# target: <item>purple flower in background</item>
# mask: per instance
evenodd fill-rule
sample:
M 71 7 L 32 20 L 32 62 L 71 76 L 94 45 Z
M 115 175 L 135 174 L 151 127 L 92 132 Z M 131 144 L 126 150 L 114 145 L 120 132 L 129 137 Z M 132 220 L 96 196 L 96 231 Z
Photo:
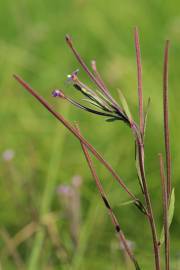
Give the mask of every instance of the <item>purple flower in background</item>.
M 10 149 L 6 149 L 2 154 L 2 157 L 4 161 L 10 161 L 14 158 L 15 154 L 14 150 Z
M 57 189 L 57 193 L 59 194 L 67 197 L 72 196 L 73 191 L 71 186 L 67 185 L 60 185 Z

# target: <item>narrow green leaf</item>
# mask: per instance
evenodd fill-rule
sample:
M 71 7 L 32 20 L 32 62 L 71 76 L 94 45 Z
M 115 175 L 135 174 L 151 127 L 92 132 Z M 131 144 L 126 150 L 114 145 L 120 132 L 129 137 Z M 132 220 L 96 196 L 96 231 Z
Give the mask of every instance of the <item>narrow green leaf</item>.
M 102 109 L 102 107 L 94 101 L 93 101 L 89 99 L 82 99 L 82 100 L 87 102 L 101 109 Z
M 175 206 L 175 194 L 174 189 L 173 187 L 171 194 L 169 207 L 168 214 L 168 226 L 170 227 L 171 224 L 173 219 Z
M 132 120 L 132 117 L 129 107 L 125 98 L 122 92 L 120 92 L 122 91 L 118 89 L 118 92 L 122 106 L 124 111 L 130 122 L 131 124 Z
M 103 107 L 108 110 L 107 106 L 103 100 L 92 90 L 88 88 L 87 90 L 86 88 L 81 86 L 82 85 L 74 84 L 73 85 L 74 87 L 82 93 L 82 94 L 90 99 L 96 103 L 100 106 Z
M 135 201 L 134 202 L 134 203 L 139 210 L 144 214 L 147 214 L 147 212 L 144 206 L 141 202 L 142 201 L 137 200 Z
M 126 206 L 132 204 L 136 205 L 136 206 L 143 214 L 147 214 L 147 212 L 144 206 L 141 202 L 142 201 L 136 200 L 137 201 L 133 200 L 130 200 L 128 201 L 123 202 L 119 205 L 120 207 L 123 206 L 121 207 Z
M 129 205 L 134 203 L 134 200 L 131 200 L 123 202 L 119 205 L 121 206 L 124 206 Z
M 147 118 L 150 106 L 150 102 L 151 100 L 149 96 L 148 101 L 145 114 L 144 118 L 143 129 L 143 137 L 145 137 L 146 126 L 147 122 Z
M 102 93 L 98 90 L 95 91 L 102 97 L 100 98 L 103 98 L 106 103 L 110 106 L 111 109 L 112 105 L 108 98 L 105 96 L 104 95 L 103 93 Z
M 139 160 L 137 148 L 136 141 L 135 143 L 135 162 L 137 173 L 140 186 L 142 191 L 143 191 L 143 184 L 141 175 L 140 171 Z
M 134 264 L 136 270 L 141 270 L 139 265 L 137 261 L 135 261 Z
M 106 121 L 109 122 L 113 122 L 120 119 L 117 118 L 115 117 L 113 118 L 107 118 Z
M 170 228 L 173 218 L 174 214 L 175 204 L 175 194 L 174 189 L 173 187 L 170 198 L 170 202 L 168 212 L 168 224 L 169 228 Z M 160 238 L 159 243 L 160 241 L 160 245 L 162 245 L 163 244 L 165 239 L 164 238 L 164 225 L 161 231 Z

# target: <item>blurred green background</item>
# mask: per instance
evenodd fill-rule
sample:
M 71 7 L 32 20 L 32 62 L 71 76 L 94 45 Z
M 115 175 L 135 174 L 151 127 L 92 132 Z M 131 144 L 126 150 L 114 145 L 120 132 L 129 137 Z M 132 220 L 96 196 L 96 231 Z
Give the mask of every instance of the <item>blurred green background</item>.
M 101 117 L 90 115 L 51 97 L 52 88 L 62 88 L 70 96 L 80 98 L 71 86 L 66 83 L 66 76 L 79 66 L 64 40 L 65 33 L 70 33 L 77 48 L 88 64 L 95 58 L 101 74 L 114 95 L 118 100 L 116 88 L 122 89 L 129 103 L 135 119 L 137 119 L 137 91 L 136 68 L 133 34 L 134 25 L 139 27 L 142 53 L 144 94 L 145 104 L 151 96 L 151 105 L 148 120 L 146 139 L 146 169 L 159 235 L 162 227 L 162 209 L 158 159 L 157 153 L 164 152 L 162 114 L 162 70 L 164 43 L 166 39 L 171 39 L 169 82 L 171 140 L 173 171 L 173 183 L 176 193 L 176 205 L 174 221 L 171 228 L 172 260 L 172 269 L 180 269 L 180 221 L 178 197 L 180 193 L 179 169 L 180 159 L 180 147 L 179 102 L 180 98 L 179 83 L 180 43 L 180 6 L 179 1 L 148 0 L 150 1 L 116 0 L 107 1 L 99 0 L 56 0 L 52 1 L 42 0 L 20 1 L 0 0 L 0 125 L 1 129 L 0 144 L 0 269 L 7 270 L 11 269 L 46 270 L 54 269 L 71 270 L 98 269 L 109 270 L 132 269 L 124 255 L 123 250 L 119 251 L 118 241 L 105 208 L 100 199 L 77 140 L 29 95 L 23 91 L 21 86 L 11 77 L 13 73 L 19 74 L 44 96 L 60 112 L 71 122 L 78 121 L 84 135 L 113 166 L 137 196 L 141 196 L 136 175 L 134 160 L 134 144 L 130 131 L 120 122 L 108 123 Z M 142 269 L 154 269 L 150 234 L 148 225 L 144 217 L 132 206 L 121 206 L 129 198 L 100 164 L 95 162 L 100 177 L 114 209 L 120 220 L 123 229 L 134 250 Z M 87 76 L 80 67 L 80 78 L 85 82 L 92 85 Z

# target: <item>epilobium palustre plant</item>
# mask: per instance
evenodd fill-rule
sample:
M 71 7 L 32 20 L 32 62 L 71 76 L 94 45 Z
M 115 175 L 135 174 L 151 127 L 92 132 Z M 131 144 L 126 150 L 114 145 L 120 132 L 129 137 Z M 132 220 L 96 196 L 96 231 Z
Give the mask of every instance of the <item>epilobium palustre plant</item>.
M 158 237 L 154 214 L 152 207 L 151 198 L 145 173 L 144 150 L 144 140 L 148 108 L 144 110 L 143 98 L 142 77 L 141 55 L 140 48 L 138 31 L 135 27 L 134 35 L 136 55 L 137 69 L 138 95 L 139 121 L 135 122 L 128 106 L 127 101 L 120 92 L 121 102 L 120 106 L 113 97 L 102 79 L 100 74 L 97 69 L 95 60 L 91 64 L 92 72 L 87 66 L 75 48 L 69 35 L 66 36 L 66 41 L 81 66 L 95 85 L 95 90 L 90 88 L 79 79 L 78 74 L 78 70 L 74 71 L 71 75 L 68 75 L 68 80 L 76 90 L 80 92 L 85 97 L 85 101 L 90 105 L 84 105 L 67 96 L 62 90 L 54 90 L 52 96 L 66 100 L 78 108 L 97 115 L 105 117 L 106 121 L 117 121 L 119 120 L 129 126 L 135 141 L 136 149 L 136 160 L 135 160 L 140 187 L 144 198 L 143 202 L 130 190 L 125 183 L 106 160 L 102 156 L 82 135 L 78 126 L 71 125 L 63 116 L 54 110 L 52 106 L 23 80 L 19 76 L 14 75 L 15 79 L 33 96 L 56 118 L 79 140 L 93 178 L 102 199 L 108 211 L 120 242 L 133 264 L 136 270 L 141 269 L 134 255 L 133 250 L 129 248 L 128 242 L 123 232 L 123 230 L 112 208 L 95 169 L 93 162 L 90 156 L 90 152 L 104 165 L 121 187 L 128 195 L 132 202 L 140 211 L 148 221 L 152 237 L 153 250 L 155 266 L 155 270 L 160 270 L 163 260 L 160 255 L 160 249 L 164 243 L 164 253 L 165 269 L 170 270 L 170 240 L 169 229 L 172 221 L 174 209 L 174 190 L 171 183 L 171 166 L 170 145 L 169 130 L 168 95 L 168 63 L 169 41 L 166 41 L 164 54 L 163 77 L 163 101 L 164 123 L 165 159 L 165 169 L 162 153 L 159 154 L 160 168 L 160 172 L 162 192 L 163 229 L 160 236 Z

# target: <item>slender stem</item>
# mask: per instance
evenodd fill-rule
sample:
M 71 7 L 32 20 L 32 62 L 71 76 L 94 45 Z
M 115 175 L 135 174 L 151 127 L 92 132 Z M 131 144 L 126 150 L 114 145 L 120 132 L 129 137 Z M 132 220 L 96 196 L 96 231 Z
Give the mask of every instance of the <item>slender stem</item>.
M 153 211 L 150 197 L 145 174 L 144 161 L 144 148 L 143 144 L 139 141 L 137 141 L 138 148 L 139 154 L 139 163 L 141 176 L 143 187 L 144 195 L 148 212 L 148 213 L 147 217 L 150 225 L 152 235 L 154 252 L 155 258 L 155 262 L 156 270 L 160 270 L 160 256 L 158 243 L 157 236 L 156 228 Z
M 137 27 L 136 26 L 134 35 L 135 39 L 135 43 L 136 55 L 137 68 L 138 86 L 138 91 L 139 109 L 139 123 L 141 134 L 143 134 L 143 133 L 144 127 L 143 129 L 144 123 L 143 105 L 143 97 L 142 80 L 142 73 L 141 56 L 139 40 L 139 36 Z
M 139 134 L 138 129 L 136 125 L 132 125 L 133 133 L 135 134 L 138 148 L 139 165 L 143 187 L 143 192 L 145 199 L 148 212 L 149 215 L 146 217 L 148 218 L 151 229 L 155 259 L 156 270 L 160 270 L 160 256 L 158 244 L 157 237 L 156 227 L 154 217 L 151 201 L 146 178 L 145 174 L 144 159 L 144 139 L 143 141 L 144 135 L 144 122 L 143 101 L 143 97 L 142 78 L 142 74 L 141 55 L 139 39 L 139 36 L 137 26 L 135 29 L 134 35 L 135 41 L 136 57 L 137 67 L 138 89 L 139 113 L 139 125 L 140 137 Z
M 164 59 L 163 78 L 163 102 L 164 120 L 164 137 L 165 143 L 166 161 L 166 168 L 167 186 L 167 191 L 168 199 L 169 201 L 171 190 L 171 162 L 170 145 L 169 126 L 168 99 L 168 62 L 169 46 L 169 42 L 167 39 L 165 46 L 164 55 Z
M 167 184 L 164 170 L 164 166 L 162 154 L 159 154 L 160 170 L 161 181 L 162 187 L 162 192 L 163 210 L 163 220 L 164 230 L 165 248 L 165 269 L 168 270 L 170 269 L 170 245 L 169 236 L 168 219 L 168 201 L 167 188 Z
M 137 262 L 131 249 L 130 249 L 125 236 L 121 228 L 120 224 L 117 219 L 110 204 L 108 200 L 105 192 L 102 186 L 98 176 L 91 158 L 87 148 L 86 147 L 82 142 L 80 142 L 84 154 L 90 170 L 96 184 L 97 188 L 106 207 L 110 215 L 112 223 L 113 224 L 118 235 L 120 241 L 123 244 L 124 248 L 132 262 L 136 265 L 137 265 Z M 79 134 L 81 134 L 79 129 L 77 125 L 76 124 L 76 129 Z
M 63 116 L 56 112 L 50 104 L 34 90 L 23 80 L 18 76 L 14 74 L 14 77 L 24 88 L 26 90 L 40 102 L 47 110 L 65 126 L 69 131 L 87 147 L 92 153 L 106 168 L 112 175 L 121 186 L 132 199 L 133 199 L 134 203 L 138 208 L 143 207 L 143 209 L 145 209 L 140 201 L 127 187 L 123 181 L 113 169 L 111 166 L 97 151 L 82 135 L 78 134 L 76 130 Z
M 97 69 L 96 62 L 94 59 L 91 63 L 92 68 L 95 76 L 96 78 L 106 91 L 108 92 L 108 90 L 103 80 L 102 79 L 100 74 Z

